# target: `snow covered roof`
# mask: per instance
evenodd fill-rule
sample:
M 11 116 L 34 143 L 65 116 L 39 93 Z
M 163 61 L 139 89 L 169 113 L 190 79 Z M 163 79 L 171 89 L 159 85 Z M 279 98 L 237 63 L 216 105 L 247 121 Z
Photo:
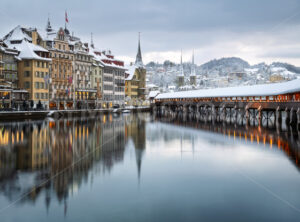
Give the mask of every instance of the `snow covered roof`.
M 37 31 L 38 33 L 44 41 L 54 41 L 54 39 L 55 39 L 57 35 L 57 31 L 53 30 L 51 32 L 45 31 L 42 29 L 38 29 Z
M 23 59 L 34 59 L 38 60 L 51 61 L 51 59 L 45 58 L 40 56 L 35 52 L 49 52 L 41 46 L 35 45 L 25 40 L 23 40 L 22 43 L 18 44 L 13 44 L 8 46 L 13 47 L 19 51 L 20 51 L 20 55 L 19 53 L 18 58 Z
M 150 83 L 151 84 L 147 84 L 147 88 L 154 88 L 159 87 L 154 84 Z
M 41 47 L 25 41 L 21 44 L 19 46 L 21 47 L 17 47 L 20 52 L 19 57 L 22 59 L 33 59 L 40 60 L 51 61 L 51 59 L 41 57 L 35 53 L 37 52 L 35 51 L 44 52 L 48 52 L 48 51 Z
M 135 71 L 137 67 L 134 65 L 130 66 L 126 66 L 127 71 L 125 72 L 129 74 L 125 79 L 125 80 L 129 81 L 133 79 Z
M 23 28 L 19 25 L 16 27 L 9 33 L 4 37 L 4 41 L 6 42 L 10 41 L 8 42 L 15 41 L 21 41 L 25 39 L 29 41 L 32 41 L 32 39 L 24 30 L 24 28 Z
M 161 92 L 157 90 L 158 91 L 150 91 L 148 97 L 149 98 L 154 98 Z
M 224 97 L 247 96 L 267 96 L 278 95 L 296 92 L 300 92 L 300 79 L 290 81 L 281 83 L 267 84 L 256 85 L 248 86 L 230 87 L 224 88 L 219 88 L 199 90 L 186 91 L 160 94 L 155 98 L 159 99 L 180 98 L 201 98 L 220 97 Z
M 107 53 L 103 53 L 103 51 L 91 47 L 89 50 L 89 54 L 93 56 L 97 62 L 98 61 L 101 62 L 102 65 L 106 67 L 117 68 L 125 70 L 126 68 L 122 65 L 117 65 L 120 64 L 118 63 L 123 64 L 123 61 L 112 58 L 111 57 L 112 55 L 110 51 L 109 51 L 108 55 Z

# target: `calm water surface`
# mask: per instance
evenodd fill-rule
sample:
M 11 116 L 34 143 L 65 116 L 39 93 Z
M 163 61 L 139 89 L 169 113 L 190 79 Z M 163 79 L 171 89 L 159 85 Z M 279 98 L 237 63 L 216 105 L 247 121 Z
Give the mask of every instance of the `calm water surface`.
M 96 119 L 85 118 L 53 120 L 0 124 L 0 222 L 13 221 L 300 221 L 300 182 L 299 161 L 300 153 L 298 133 L 287 131 L 281 132 L 256 128 L 235 127 L 230 125 L 215 125 L 200 123 L 194 121 L 186 122 L 177 121 L 172 123 L 153 118 L 147 114 L 139 115 L 101 116 Z

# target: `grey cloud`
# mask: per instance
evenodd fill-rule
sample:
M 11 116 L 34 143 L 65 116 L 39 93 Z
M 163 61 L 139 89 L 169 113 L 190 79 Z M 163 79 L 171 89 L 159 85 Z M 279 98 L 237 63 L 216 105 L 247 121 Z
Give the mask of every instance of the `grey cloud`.
M 136 52 L 137 31 L 142 31 L 142 45 L 144 52 L 159 51 L 170 51 L 195 48 L 200 49 L 209 45 L 224 43 L 231 41 L 241 41 L 247 35 L 251 37 L 255 33 L 260 32 L 269 38 L 271 33 L 274 40 L 278 42 L 281 38 L 280 30 L 291 32 L 295 31 L 295 27 L 300 23 L 300 1 L 296 0 L 189 0 L 182 1 L 174 0 L 112 0 L 108 1 L 90 0 L 86 1 L 80 0 L 13 0 L 1 0 L 0 21 L 0 36 L 3 36 L 18 24 L 43 28 L 45 27 L 49 12 L 52 24 L 56 28 L 64 25 L 64 13 L 67 8 L 70 22 L 69 28 L 86 41 L 90 39 L 90 32 L 94 33 L 96 43 L 101 47 L 111 48 L 117 53 L 133 57 Z M 286 40 L 285 44 L 296 44 L 298 40 L 294 38 Z

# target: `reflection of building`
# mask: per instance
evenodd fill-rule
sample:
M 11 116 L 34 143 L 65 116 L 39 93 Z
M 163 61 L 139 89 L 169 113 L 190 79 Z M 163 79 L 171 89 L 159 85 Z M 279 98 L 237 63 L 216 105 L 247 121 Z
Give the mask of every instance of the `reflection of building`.
M 144 154 L 146 138 L 146 129 L 145 124 L 146 126 L 145 120 L 144 120 L 138 116 L 134 115 L 129 117 L 133 119 L 131 119 L 129 124 L 126 127 L 126 137 L 127 141 L 132 139 L 135 148 L 136 164 L 137 162 L 138 178 L 140 179 L 142 160 L 143 154 Z
M 104 115 L 96 118 L 68 119 L 64 119 L 53 121 L 22 122 L 14 124 L 9 123 L 0 125 L 0 192 L 12 200 L 24 193 L 30 193 L 21 200 L 23 204 L 28 201 L 35 202 L 42 192 L 45 194 L 45 205 L 48 209 L 54 196 L 62 205 L 66 203 L 69 196 L 85 183 L 90 182 L 91 174 L 98 173 L 109 173 L 113 168 L 115 164 L 123 161 L 125 153 L 125 142 L 130 138 L 133 142 L 135 147 L 136 161 L 139 174 L 142 163 L 142 158 L 145 148 L 145 121 L 140 119 L 138 116 L 134 116 L 130 124 L 125 126 L 125 120 L 123 116 Z M 23 183 L 24 179 L 26 179 L 26 183 Z
M 30 170 L 43 169 L 47 167 L 48 163 L 48 157 L 49 141 L 50 137 L 49 136 L 49 132 L 46 126 L 45 125 L 42 129 L 42 124 L 38 124 L 38 125 L 29 129 L 25 132 L 26 139 L 26 143 L 24 143 L 21 145 L 16 147 L 17 159 L 17 169 L 20 170 Z

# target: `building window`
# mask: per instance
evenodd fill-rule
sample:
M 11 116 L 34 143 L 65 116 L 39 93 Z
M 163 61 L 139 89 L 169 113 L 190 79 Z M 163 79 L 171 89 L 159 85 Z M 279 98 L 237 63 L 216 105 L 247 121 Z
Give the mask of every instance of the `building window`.
M 24 64 L 25 67 L 30 67 L 30 62 L 29 61 L 25 61 Z
M 26 81 L 24 84 L 24 88 L 26 88 L 26 89 L 30 88 L 30 82 Z
M 24 73 L 24 77 L 30 77 L 30 71 L 25 71 Z

